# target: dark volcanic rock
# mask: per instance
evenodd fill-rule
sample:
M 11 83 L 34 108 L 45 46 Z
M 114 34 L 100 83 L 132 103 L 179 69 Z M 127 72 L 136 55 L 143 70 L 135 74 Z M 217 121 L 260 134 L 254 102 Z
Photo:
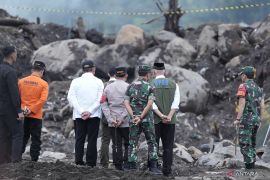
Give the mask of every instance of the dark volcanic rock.
M 6 10 L 2 9 L 0 9 L 0 17 L 9 17 L 10 16 L 8 12 Z
M 96 44 L 102 44 L 104 40 L 102 33 L 99 32 L 94 29 L 91 29 L 87 31 L 86 34 L 86 39 Z
M 70 29 L 63 26 L 51 23 L 47 23 L 49 24 L 32 24 L 24 26 L 23 25 L 23 29 L 37 38 L 42 44 L 42 45 L 46 45 L 52 42 L 69 39 L 69 35 Z

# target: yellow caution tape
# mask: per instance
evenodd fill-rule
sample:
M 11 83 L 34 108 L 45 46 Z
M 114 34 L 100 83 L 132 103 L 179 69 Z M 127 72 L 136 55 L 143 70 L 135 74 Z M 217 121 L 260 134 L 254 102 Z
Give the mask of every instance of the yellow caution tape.
M 239 9 L 256 8 L 261 7 L 270 6 L 270 2 L 268 3 L 267 3 L 245 4 L 232 6 L 221 7 L 215 8 L 195 9 L 189 9 L 180 11 L 176 11 L 158 12 L 120 12 L 114 11 L 116 12 L 99 11 L 79 10 L 74 10 L 56 9 L 38 8 L 32 7 L 12 6 L 2 6 L 2 8 L 11 9 L 23 10 L 30 11 L 36 11 L 50 13 L 64 13 L 68 14 L 73 13 L 71 14 L 91 15 L 105 15 L 110 16 L 114 15 L 125 16 L 152 16 L 165 14 L 168 15 L 180 14 L 205 13 L 222 11 L 241 10 Z M 1 4 L 0 7 L 1 9 Z

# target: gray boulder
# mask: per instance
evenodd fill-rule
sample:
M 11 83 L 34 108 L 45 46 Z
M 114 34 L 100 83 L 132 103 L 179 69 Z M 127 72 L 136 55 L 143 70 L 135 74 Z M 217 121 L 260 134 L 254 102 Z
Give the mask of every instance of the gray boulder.
M 236 67 L 241 64 L 241 61 L 244 57 L 240 55 L 241 56 L 237 56 L 231 59 L 225 66 L 227 69 L 232 69 Z
M 188 149 L 184 146 L 176 143 L 175 146 L 176 144 L 176 148 L 174 148 L 173 152 L 177 154 L 175 155 L 181 158 L 181 159 L 188 163 L 190 163 L 194 162 L 194 160 L 190 154 L 188 153 Z
M 155 41 L 156 40 L 159 42 L 163 43 L 167 43 L 178 37 L 175 33 L 164 30 L 162 30 L 154 34 Z
M 70 76 L 74 76 L 78 71 L 81 67 L 81 61 L 84 59 L 94 59 L 98 50 L 98 46 L 86 40 L 78 39 L 70 39 L 72 40 L 57 41 L 41 47 L 36 51 L 35 51 L 33 56 L 31 62 L 37 61 L 42 61 L 46 64 L 49 75 L 52 80 L 61 80 L 66 79 Z
M 178 37 L 179 38 L 176 38 L 171 41 L 168 44 L 165 50 L 164 61 L 165 62 L 174 66 L 184 66 L 191 62 L 194 58 L 195 59 L 196 54 L 196 50 L 195 49 L 188 41 L 182 38 Z
M 118 65 L 129 67 L 135 67 L 137 63 L 138 58 L 140 53 L 137 48 L 130 45 L 120 45 L 114 44 L 112 45 L 108 45 L 101 48 L 98 52 L 95 58 L 95 62 L 98 68 L 99 67 L 102 71 L 106 72 L 110 71 L 108 70 L 113 66 L 120 66 Z
M 209 90 L 210 92 L 209 83 L 202 76 L 195 72 L 186 69 L 168 65 L 166 65 L 167 73 L 167 77 L 169 77 L 173 79 L 179 85 L 181 97 L 180 110 L 183 112 L 193 112 L 197 114 L 203 113 L 206 109 L 209 96 Z
M 205 54 L 210 53 L 214 51 L 217 45 L 217 41 L 216 39 L 218 34 L 217 33 L 217 29 L 216 29 L 213 27 L 208 25 L 204 27 L 200 35 L 197 43 L 198 51 L 199 51 L 198 55 L 201 56 Z
M 144 32 L 143 29 L 142 29 L 138 27 L 133 25 L 128 24 L 123 26 L 122 26 L 116 37 L 115 44 L 120 45 L 129 45 L 137 48 L 141 50 L 144 50 L 145 46 Z
M 249 44 L 247 38 L 247 34 L 244 33 L 241 29 L 239 25 L 231 24 L 222 24 L 218 26 L 218 42 L 217 46 L 221 62 L 225 64 L 226 63 L 232 58 L 241 54 L 243 54 L 248 53 L 250 45 Z
M 252 37 L 258 42 L 264 41 L 266 39 L 270 38 L 270 15 L 268 15 L 268 16 L 265 20 L 258 24 L 253 32 L 252 31 L 251 37 Z

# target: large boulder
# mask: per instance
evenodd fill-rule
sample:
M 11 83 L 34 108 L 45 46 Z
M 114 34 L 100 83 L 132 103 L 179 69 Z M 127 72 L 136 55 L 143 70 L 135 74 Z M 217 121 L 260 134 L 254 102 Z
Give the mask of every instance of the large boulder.
M 138 26 L 130 25 L 129 24 L 127 25 L 122 26 L 116 37 L 115 44 L 122 45 L 130 45 L 137 48 L 141 50 L 144 50 L 145 45 L 144 32 L 141 28 L 137 27 Z
M 196 55 L 196 51 L 194 47 L 186 40 L 182 38 L 178 37 L 180 38 L 176 38 L 171 41 L 168 44 L 165 51 L 166 55 L 164 55 L 164 60 L 165 62 L 174 66 L 184 66 L 191 62 L 195 57 Z
M 94 59 L 98 50 L 98 46 L 86 40 L 78 39 L 70 39 L 72 40 L 57 41 L 41 47 L 35 52 L 31 61 L 33 62 L 37 60 L 39 61 L 43 61 L 46 65 L 48 73 L 49 73 L 50 79 L 55 80 L 61 80 L 66 79 L 70 76 L 74 76 L 78 71 L 81 67 L 81 63 L 83 59 Z
M 259 24 L 258 25 L 252 33 L 251 36 L 252 37 L 258 42 L 263 41 L 268 38 L 270 38 L 270 15 L 268 15 L 268 17 L 263 21 Z
M 23 26 L 22 29 L 26 32 L 27 32 L 39 40 L 42 45 L 46 45 L 53 42 L 58 41 L 65 40 L 69 39 L 69 35 L 70 31 L 69 28 L 59 25 L 51 23 L 47 23 L 49 24 L 31 24 Z
M 250 46 L 248 41 L 247 40 L 247 34 L 246 34 L 242 31 L 240 26 L 235 24 L 222 24 L 218 26 L 218 42 L 217 46 L 221 63 L 225 64 L 226 63 L 232 58 L 241 54 L 245 54 L 249 52 L 249 48 Z
M 166 65 L 167 73 L 167 77 L 169 77 L 173 79 L 177 83 L 178 83 L 180 89 L 181 99 L 180 108 L 182 112 L 193 112 L 199 114 L 205 112 L 207 106 L 209 95 L 210 88 L 209 87 L 209 83 L 199 74 L 195 72 L 182 68 L 169 65 Z
M 109 45 L 105 46 L 99 50 L 96 56 L 95 61 L 96 65 L 104 71 L 104 72 L 108 72 L 109 70 L 112 66 L 116 67 L 121 65 L 122 66 L 133 68 L 136 66 L 137 62 L 140 52 L 137 48 L 129 45 L 122 45 L 112 44 L 114 45 Z M 128 74 L 131 76 L 128 78 L 132 78 L 132 74 Z
M 156 32 L 154 35 L 155 40 L 157 40 L 159 42 L 163 43 L 167 43 L 171 41 L 176 38 L 177 38 L 177 35 L 175 33 L 164 30 L 163 30 Z
M 233 58 L 227 63 L 226 63 L 225 67 L 228 69 L 233 69 L 240 65 L 241 64 L 241 60 L 244 59 L 244 56 L 240 55 L 238 56 L 237 56 Z
M 213 27 L 208 25 L 204 27 L 200 35 L 197 43 L 198 51 L 199 51 L 198 55 L 201 56 L 207 53 L 212 53 L 216 49 L 217 43 L 217 29 L 216 29 Z

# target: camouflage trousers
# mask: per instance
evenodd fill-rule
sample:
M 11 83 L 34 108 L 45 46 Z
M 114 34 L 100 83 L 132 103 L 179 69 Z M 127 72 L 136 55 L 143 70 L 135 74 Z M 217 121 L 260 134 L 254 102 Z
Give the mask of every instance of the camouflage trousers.
M 245 164 L 246 163 L 252 163 L 256 161 L 256 135 L 258 128 L 258 126 L 256 125 L 240 125 L 239 130 L 239 142 L 240 150 L 243 156 Z
M 158 160 L 157 149 L 157 145 L 155 140 L 155 136 L 154 123 L 152 122 L 141 122 L 137 125 L 130 123 L 129 143 L 128 162 L 137 162 L 138 157 L 137 154 L 138 145 L 138 141 L 140 137 L 141 132 L 144 132 L 146 140 L 147 140 L 148 148 L 148 156 L 150 161 L 156 161 Z

